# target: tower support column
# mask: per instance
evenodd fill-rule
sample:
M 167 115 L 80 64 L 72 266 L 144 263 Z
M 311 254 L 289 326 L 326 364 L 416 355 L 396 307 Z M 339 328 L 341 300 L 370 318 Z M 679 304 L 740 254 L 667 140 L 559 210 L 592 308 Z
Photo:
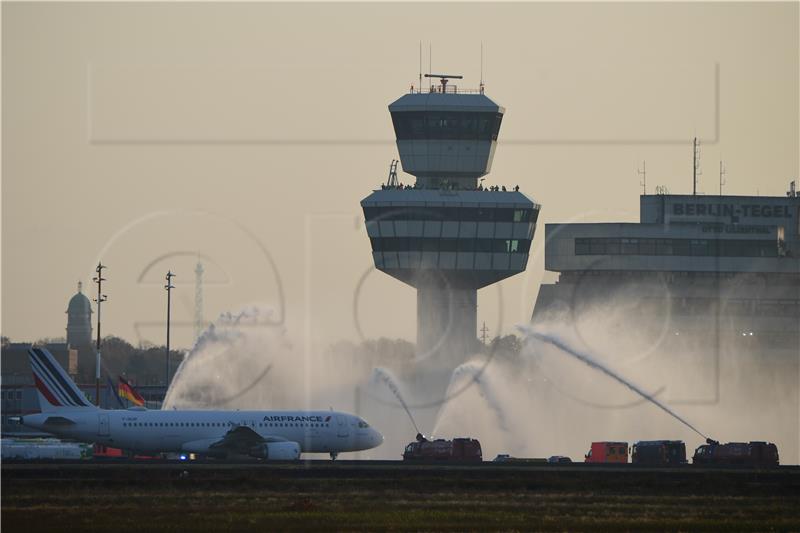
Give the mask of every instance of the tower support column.
M 444 282 L 436 284 L 424 284 L 417 287 L 417 356 L 422 359 L 429 359 L 451 365 L 457 365 L 467 360 L 477 350 L 477 290 L 473 288 L 454 287 Z

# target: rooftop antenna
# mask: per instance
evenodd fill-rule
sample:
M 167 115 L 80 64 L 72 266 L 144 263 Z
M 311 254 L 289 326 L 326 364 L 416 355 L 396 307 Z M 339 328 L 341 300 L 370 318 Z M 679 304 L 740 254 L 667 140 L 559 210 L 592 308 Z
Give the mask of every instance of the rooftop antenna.
M 481 50 L 480 61 L 480 86 L 479 84 L 480 93 L 483 94 L 484 90 L 483 68 L 483 43 L 481 40 L 481 45 L 480 52 Z
M 700 157 L 699 142 L 696 136 L 693 140 L 693 195 L 697 195 L 697 190 L 698 176 L 702 175 L 702 171 L 700 169 Z
M 428 73 L 425 77 L 430 77 L 428 76 L 432 71 L 432 43 L 429 43 L 429 68 Z M 433 93 L 433 87 L 431 83 L 429 87 L 431 93 L 432 91 Z
M 723 185 L 727 184 L 723 176 L 727 173 L 725 168 L 722 160 L 720 160 L 719 165 L 719 192 L 720 196 L 722 195 Z
M 485 320 L 481 329 L 481 340 L 484 346 L 486 345 L 487 335 L 489 329 L 486 327 Z
M 640 184 L 643 188 L 643 195 L 646 195 L 646 161 L 643 160 L 642 169 L 637 169 L 637 173 L 641 176 L 642 176 L 642 181 L 641 179 Z
M 420 93 L 422 90 L 422 42 L 420 39 L 419 44 L 419 82 L 418 89 Z

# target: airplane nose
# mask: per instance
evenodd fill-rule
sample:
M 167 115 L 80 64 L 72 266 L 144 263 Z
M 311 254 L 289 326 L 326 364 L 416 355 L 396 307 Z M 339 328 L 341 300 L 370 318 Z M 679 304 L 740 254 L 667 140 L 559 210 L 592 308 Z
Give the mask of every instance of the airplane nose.
M 384 442 L 384 438 L 382 434 L 376 430 L 374 430 L 373 435 L 373 439 L 374 446 L 378 446 Z

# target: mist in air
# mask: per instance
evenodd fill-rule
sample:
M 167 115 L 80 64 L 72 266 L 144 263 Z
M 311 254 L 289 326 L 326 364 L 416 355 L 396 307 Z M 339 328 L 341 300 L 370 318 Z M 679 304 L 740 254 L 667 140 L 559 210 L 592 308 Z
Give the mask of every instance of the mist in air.
M 386 438 L 381 447 L 352 455 L 359 458 L 400 459 L 404 448 L 419 433 L 435 438 L 472 437 L 480 440 L 486 461 L 503 452 L 520 457 L 568 456 L 581 462 L 592 441 L 684 440 L 689 454 L 709 435 L 722 441 L 766 440 L 777 443 L 783 462 L 798 462 L 797 422 L 798 410 L 797 362 L 790 357 L 765 366 L 756 351 L 725 340 L 708 345 L 713 323 L 696 325 L 701 335 L 676 336 L 658 324 L 644 325 L 619 319 L 629 310 L 625 301 L 605 304 L 602 309 L 587 308 L 576 314 L 552 314 L 523 329 L 526 340 L 518 353 L 503 355 L 490 352 L 466 354 L 458 364 L 431 369 L 430 360 L 421 362 L 380 352 L 381 342 L 373 343 L 379 352 L 364 356 L 355 343 L 332 343 L 330 349 L 312 354 L 308 366 L 291 341 L 291 333 L 271 324 L 268 306 L 252 306 L 221 315 L 209 326 L 181 364 L 165 399 L 164 408 L 235 409 L 334 409 L 360 414 Z M 439 382 L 429 376 L 441 375 Z

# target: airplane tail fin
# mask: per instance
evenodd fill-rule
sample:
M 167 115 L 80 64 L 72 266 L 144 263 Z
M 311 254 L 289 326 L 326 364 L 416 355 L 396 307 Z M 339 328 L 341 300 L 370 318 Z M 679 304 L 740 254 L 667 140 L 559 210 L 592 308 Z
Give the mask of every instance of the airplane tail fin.
M 79 408 L 96 409 L 50 353 L 45 348 L 31 348 L 28 352 L 41 410 L 43 412 L 53 411 L 61 409 L 75 409 Z

